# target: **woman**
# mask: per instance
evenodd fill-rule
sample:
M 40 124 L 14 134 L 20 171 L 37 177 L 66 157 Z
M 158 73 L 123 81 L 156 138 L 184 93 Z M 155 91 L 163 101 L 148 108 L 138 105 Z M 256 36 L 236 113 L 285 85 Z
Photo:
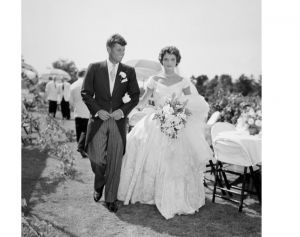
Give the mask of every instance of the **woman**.
M 174 92 L 177 98 L 187 97 L 188 101 L 187 107 L 193 114 L 189 116 L 185 127 L 180 131 L 177 139 L 172 139 L 161 132 L 159 121 L 152 119 L 157 111 L 155 108 L 147 109 L 147 115 L 137 123 L 128 135 L 127 142 L 126 153 L 123 158 L 120 182 L 118 193 L 118 199 L 124 202 L 125 205 L 137 202 L 148 204 L 155 204 L 162 215 L 167 219 L 173 218 L 175 214 L 192 214 L 205 204 L 205 195 L 203 182 L 205 165 L 208 160 L 211 159 L 212 153 L 204 137 L 204 120 L 208 111 L 208 106 L 204 99 L 197 93 L 191 93 L 191 84 L 188 79 L 183 78 L 174 72 L 181 59 L 179 50 L 174 46 L 162 48 L 158 59 L 164 68 L 163 72 L 149 79 L 145 93 L 138 106 L 141 107 L 146 104 L 152 94 L 156 107 L 163 105 L 167 97 L 173 96 Z

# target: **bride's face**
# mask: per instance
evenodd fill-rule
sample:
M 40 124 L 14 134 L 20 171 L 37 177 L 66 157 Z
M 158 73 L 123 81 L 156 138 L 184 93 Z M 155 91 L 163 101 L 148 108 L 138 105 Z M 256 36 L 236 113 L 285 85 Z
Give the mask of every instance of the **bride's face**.
M 173 71 L 175 69 L 176 65 L 176 56 L 173 54 L 166 53 L 163 58 L 163 66 L 166 71 Z

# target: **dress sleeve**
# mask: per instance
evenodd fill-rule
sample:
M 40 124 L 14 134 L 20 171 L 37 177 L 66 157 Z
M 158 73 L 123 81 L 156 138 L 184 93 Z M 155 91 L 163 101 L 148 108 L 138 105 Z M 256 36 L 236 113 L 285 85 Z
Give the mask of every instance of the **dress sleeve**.
M 146 88 L 147 87 L 150 89 L 155 89 L 156 85 L 156 81 L 155 81 L 153 76 L 149 78 L 146 84 Z

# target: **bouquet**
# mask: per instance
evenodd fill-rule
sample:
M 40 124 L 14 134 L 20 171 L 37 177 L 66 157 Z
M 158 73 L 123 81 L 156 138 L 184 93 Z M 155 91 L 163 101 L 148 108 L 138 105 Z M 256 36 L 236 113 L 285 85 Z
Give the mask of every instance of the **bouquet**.
M 262 117 L 261 110 L 257 110 L 256 112 L 253 108 L 249 107 L 243 111 L 237 122 L 237 128 L 238 128 L 249 131 L 250 135 L 254 135 L 259 133 L 261 132 L 262 122 Z
M 153 118 L 153 119 L 157 119 L 160 123 L 160 128 L 162 133 L 173 139 L 177 139 L 178 138 L 178 134 L 181 129 L 184 128 L 187 121 L 187 117 L 191 115 L 191 113 L 186 107 L 188 100 L 182 102 L 175 97 L 174 93 L 171 98 L 166 98 L 166 100 L 164 104 L 155 114 Z

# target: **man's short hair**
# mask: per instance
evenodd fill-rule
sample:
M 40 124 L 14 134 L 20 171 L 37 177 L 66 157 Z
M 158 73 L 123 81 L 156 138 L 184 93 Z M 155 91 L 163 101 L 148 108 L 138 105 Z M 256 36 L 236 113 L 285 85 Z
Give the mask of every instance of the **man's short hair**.
M 123 46 L 127 45 L 127 43 L 125 39 L 119 34 L 114 34 L 107 40 L 106 45 L 108 47 L 113 48 L 115 44 L 121 44 L 119 45 Z

